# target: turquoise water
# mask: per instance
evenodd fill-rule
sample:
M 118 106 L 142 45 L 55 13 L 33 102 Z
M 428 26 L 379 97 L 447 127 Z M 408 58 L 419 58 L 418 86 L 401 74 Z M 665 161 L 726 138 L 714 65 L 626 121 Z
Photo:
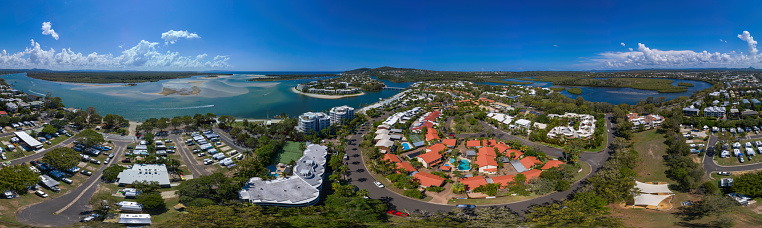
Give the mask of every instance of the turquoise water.
M 565 96 L 574 99 L 580 96 L 586 101 L 601 102 L 606 102 L 612 104 L 620 104 L 624 103 L 632 105 L 636 104 L 641 100 L 645 101 L 648 97 L 652 97 L 655 99 L 659 97 L 664 97 L 669 100 L 682 96 L 689 96 L 693 94 L 693 92 L 709 88 L 713 85 L 709 83 L 701 81 L 675 79 L 669 79 L 675 81 L 671 84 L 676 86 L 680 82 L 687 82 L 695 85 L 692 87 L 686 87 L 689 89 L 685 92 L 679 93 L 661 93 L 650 90 L 643 90 L 628 88 L 596 87 L 574 86 L 562 86 L 569 88 L 582 88 L 582 94 L 578 95 L 571 94 L 565 91 L 560 92 Z M 530 81 L 534 83 L 526 85 L 526 86 L 547 88 L 554 87 L 552 82 Z M 514 79 L 503 79 L 509 81 L 526 82 L 526 80 Z
M 67 107 L 81 108 L 95 107 L 102 116 L 111 113 L 121 115 L 130 120 L 141 121 L 149 118 L 153 118 L 212 113 L 219 115 L 230 115 L 240 118 L 267 118 L 269 109 L 269 117 L 284 113 L 290 116 L 296 116 L 309 111 L 326 111 L 332 107 L 346 105 L 357 108 L 394 95 L 401 91 L 386 90 L 379 92 L 366 92 L 366 95 L 339 99 L 323 99 L 308 97 L 291 92 L 291 88 L 297 84 L 316 80 L 312 79 L 265 82 L 254 82 L 246 81 L 256 74 L 262 75 L 270 72 L 253 72 L 237 74 L 227 77 L 208 78 L 204 76 L 139 83 L 135 86 L 86 86 L 78 84 L 46 81 L 27 77 L 25 73 L 0 76 L 15 88 L 36 95 L 44 95 L 49 92 L 54 96 L 61 97 Z M 165 96 L 158 94 L 164 88 L 182 89 L 191 90 L 192 85 L 201 88 L 201 92 L 194 96 L 183 96 L 175 95 Z
M 470 165 L 468 160 L 463 159 L 460 162 L 459 166 L 458 164 L 458 170 L 464 171 L 466 170 L 470 170 Z
M 412 148 L 412 146 L 408 143 L 403 143 L 402 145 L 405 150 L 408 150 Z

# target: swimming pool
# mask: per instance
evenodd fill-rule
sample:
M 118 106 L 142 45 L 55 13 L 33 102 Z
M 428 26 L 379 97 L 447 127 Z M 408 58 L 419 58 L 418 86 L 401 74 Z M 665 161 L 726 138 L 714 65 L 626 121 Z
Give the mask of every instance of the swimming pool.
M 409 150 L 413 148 L 412 147 L 409 143 L 403 143 L 402 145 L 405 150 Z
M 458 170 L 463 171 L 470 170 L 470 165 L 468 160 L 462 159 L 460 162 L 459 166 L 458 164 Z

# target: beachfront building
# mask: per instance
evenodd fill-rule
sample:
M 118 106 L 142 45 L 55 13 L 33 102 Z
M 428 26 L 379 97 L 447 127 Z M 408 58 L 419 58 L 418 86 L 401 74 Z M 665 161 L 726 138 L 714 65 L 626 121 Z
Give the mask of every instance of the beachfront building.
M 154 181 L 158 182 L 160 187 L 170 188 L 170 184 L 169 175 L 166 166 L 163 164 L 134 164 L 131 169 L 127 169 L 118 174 L 117 179 L 117 183 L 121 186 L 132 184 L 132 183 L 145 181 L 150 182 Z
M 303 156 L 297 161 L 294 169 L 294 175 L 287 177 L 280 177 L 273 180 L 263 180 L 257 176 L 250 179 L 239 193 L 239 199 L 244 202 L 260 205 L 294 207 L 299 206 L 306 206 L 313 205 L 319 201 L 327 159 L 327 147 L 317 144 L 308 144 Z
M 332 108 L 329 112 L 331 125 L 340 124 L 345 120 L 351 120 L 354 116 L 354 108 L 344 105 L 345 106 L 340 106 Z
M 297 130 L 303 132 L 308 133 L 312 131 L 319 132 L 323 129 L 328 128 L 331 124 L 331 120 L 329 116 L 324 113 L 320 112 L 308 112 L 299 116 L 299 120 Z

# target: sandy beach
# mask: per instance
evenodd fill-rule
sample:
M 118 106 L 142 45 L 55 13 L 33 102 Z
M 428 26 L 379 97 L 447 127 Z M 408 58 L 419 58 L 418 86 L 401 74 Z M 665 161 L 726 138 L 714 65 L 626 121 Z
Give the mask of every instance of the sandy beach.
M 291 89 L 292 92 L 302 95 L 316 98 L 325 99 L 338 99 L 347 97 L 351 97 L 365 95 L 364 91 L 358 94 L 342 95 L 330 95 L 316 94 L 304 93 L 297 90 L 293 87 Z

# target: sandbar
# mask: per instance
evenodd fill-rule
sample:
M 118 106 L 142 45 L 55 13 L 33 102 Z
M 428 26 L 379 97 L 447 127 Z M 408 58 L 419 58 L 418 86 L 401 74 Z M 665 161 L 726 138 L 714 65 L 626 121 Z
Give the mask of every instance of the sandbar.
M 342 95 L 334 95 L 314 94 L 306 93 L 296 90 L 295 87 L 291 87 L 291 91 L 298 94 L 315 98 L 326 99 L 338 99 L 347 97 L 351 97 L 365 95 L 365 93 L 361 91 L 362 92 L 358 94 Z
M 187 90 L 189 89 L 185 88 L 178 90 L 165 87 L 163 87 L 161 92 L 157 93 L 165 96 L 174 95 L 179 95 L 184 96 L 193 95 L 197 95 L 201 92 L 200 88 L 196 86 L 192 86 L 191 89 L 193 90 Z

